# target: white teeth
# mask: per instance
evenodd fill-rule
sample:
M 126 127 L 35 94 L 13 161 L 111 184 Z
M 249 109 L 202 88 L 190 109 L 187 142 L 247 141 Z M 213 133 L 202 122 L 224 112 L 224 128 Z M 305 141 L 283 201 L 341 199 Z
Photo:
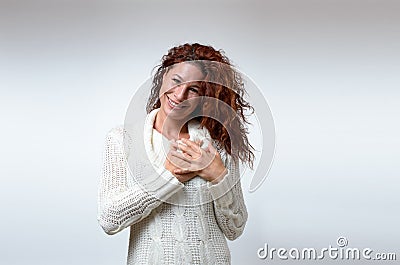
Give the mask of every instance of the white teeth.
M 168 98 L 169 103 L 174 107 L 177 107 L 178 105 L 178 104 L 172 101 L 172 100 Z

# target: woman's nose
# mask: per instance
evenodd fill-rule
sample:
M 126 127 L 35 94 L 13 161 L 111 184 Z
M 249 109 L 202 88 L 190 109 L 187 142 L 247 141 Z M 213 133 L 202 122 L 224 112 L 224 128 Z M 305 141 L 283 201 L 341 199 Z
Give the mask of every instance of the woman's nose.
M 176 98 L 177 99 L 181 101 L 185 100 L 186 92 L 186 85 L 182 84 L 183 85 L 180 85 L 175 88 L 174 95 Z

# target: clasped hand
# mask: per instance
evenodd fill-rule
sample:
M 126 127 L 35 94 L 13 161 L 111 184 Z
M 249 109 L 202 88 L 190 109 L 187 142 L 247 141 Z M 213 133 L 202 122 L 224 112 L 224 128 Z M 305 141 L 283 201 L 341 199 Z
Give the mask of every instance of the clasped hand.
M 165 164 L 165 168 L 175 175 L 180 182 L 185 182 L 198 175 L 204 179 L 213 183 L 217 183 L 226 173 L 226 169 L 218 152 L 212 145 L 211 141 L 206 149 L 200 147 L 202 143 L 201 141 L 194 142 L 188 139 L 181 138 L 181 142 L 172 140 Z

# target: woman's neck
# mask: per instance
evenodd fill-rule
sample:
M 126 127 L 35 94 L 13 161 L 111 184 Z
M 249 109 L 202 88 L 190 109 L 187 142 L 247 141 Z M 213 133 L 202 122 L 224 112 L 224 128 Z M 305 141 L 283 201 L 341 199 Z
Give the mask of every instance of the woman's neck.
M 160 116 L 160 112 L 156 114 L 155 121 L 153 127 L 155 129 L 163 135 L 168 139 L 174 139 L 176 140 L 182 138 L 189 138 L 189 136 L 187 124 L 184 124 L 183 121 L 179 120 L 167 119 L 161 115 Z

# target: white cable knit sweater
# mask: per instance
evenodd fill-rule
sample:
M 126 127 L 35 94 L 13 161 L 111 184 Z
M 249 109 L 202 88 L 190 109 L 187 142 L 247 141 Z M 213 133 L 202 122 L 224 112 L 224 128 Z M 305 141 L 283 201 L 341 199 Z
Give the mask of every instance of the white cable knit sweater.
M 181 183 L 168 171 L 164 169 L 165 155 L 162 149 L 162 141 L 166 139 L 152 127 L 158 109 L 149 113 L 145 124 L 144 135 L 145 147 L 148 157 L 156 170 L 147 168 L 144 161 L 147 157 L 135 152 L 135 146 L 131 146 L 129 150 L 125 150 L 123 140 L 126 132 L 122 126 L 113 129 L 107 134 L 102 175 L 99 189 L 98 216 L 99 223 L 107 234 L 114 234 L 130 226 L 130 237 L 127 264 L 230 264 L 230 254 L 225 237 L 231 240 L 236 239 L 243 231 L 247 218 L 247 213 L 243 198 L 237 163 L 233 163 L 228 155 L 223 150 L 219 150 L 224 163 L 228 170 L 228 174 L 217 184 L 212 185 L 201 178 L 196 177 L 185 183 Z M 208 130 L 199 128 L 199 123 L 191 121 L 189 125 L 190 140 L 209 138 Z M 129 170 L 126 156 L 135 156 L 137 161 L 135 168 Z

